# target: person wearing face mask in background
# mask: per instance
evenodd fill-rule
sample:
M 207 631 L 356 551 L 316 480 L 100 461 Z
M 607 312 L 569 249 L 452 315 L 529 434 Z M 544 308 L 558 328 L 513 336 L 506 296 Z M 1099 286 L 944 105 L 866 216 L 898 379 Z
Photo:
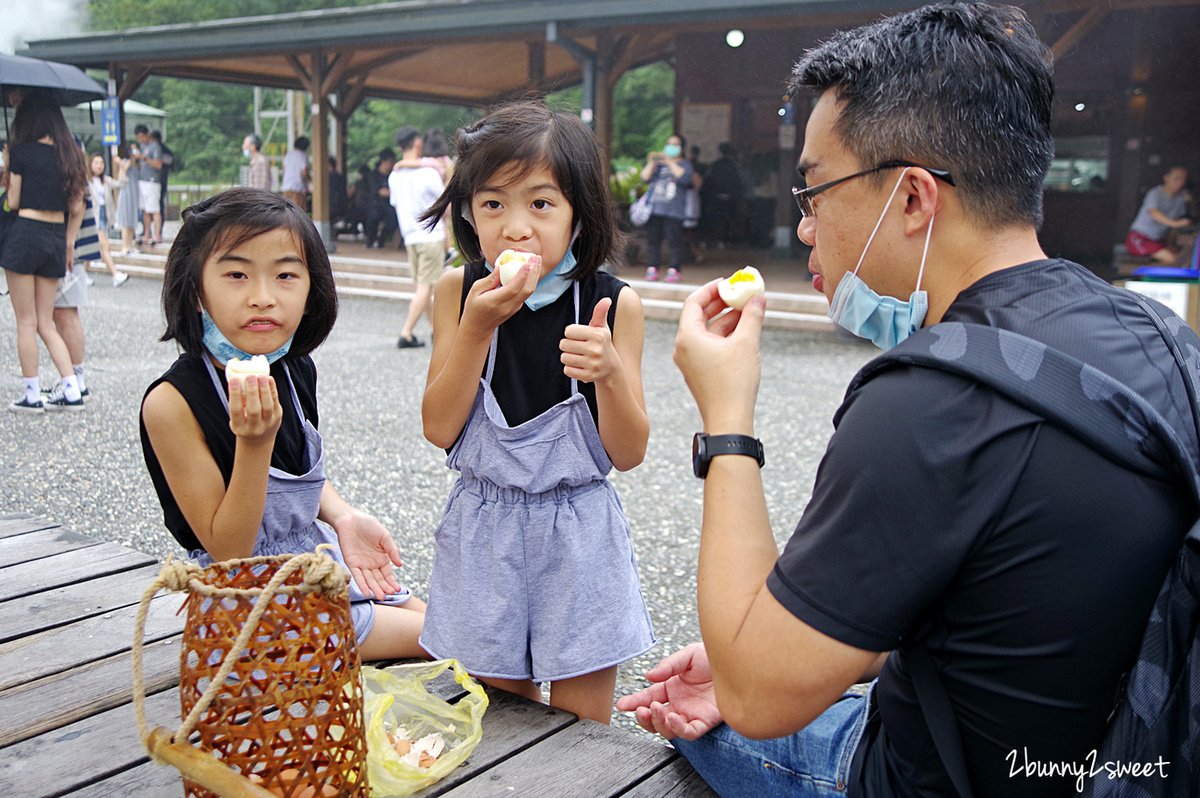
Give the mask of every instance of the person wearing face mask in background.
M 679 282 L 683 250 L 683 224 L 686 217 L 686 194 L 693 186 L 694 166 L 683 157 L 684 143 L 681 136 L 672 134 L 661 152 L 650 152 L 640 174 L 641 180 L 647 184 L 652 197 L 652 212 L 646 224 L 647 246 L 647 267 L 645 280 L 658 280 L 662 244 L 665 238 L 669 252 L 669 266 L 665 282 Z
M 250 134 L 245 137 L 242 146 L 242 156 L 249 159 L 249 168 L 245 186 L 269 191 L 271 187 L 271 178 L 269 160 L 260 150 L 263 141 L 258 135 Z
M 891 359 L 886 370 L 863 369 L 839 408 L 808 504 L 781 555 L 776 546 L 764 493 L 754 409 L 762 368 L 759 343 L 765 308 L 762 296 L 725 315 L 714 280 L 684 302 L 674 357 L 697 403 L 704 429 L 694 443 L 694 468 L 706 477 L 697 580 L 701 643 L 671 655 L 647 674 L 651 686 L 617 702 L 645 728 L 669 737 L 720 795 L 959 796 L 955 772 L 976 796 L 1022 798 L 1069 795 L 1076 777 L 1021 769 L 1025 762 L 1083 763 L 1102 740 L 1122 675 L 1132 665 L 1159 587 L 1197 513 L 1183 467 L 1136 467 L 1101 453 L 1071 432 L 986 384 L 956 373 Z M 1010 7 L 958 3 L 917 9 L 834 37 L 801 57 L 789 95 L 816 94 L 798 164 L 808 186 L 795 192 L 802 213 L 798 236 L 813 249 L 808 266 L 839 324 L 883 347 L 937 346 L 944 360 L 964 355 L 965 322 L 1035 340 L 1005 350 L 1005 364 L 1022 379 L 1037 377 L 1045 347 L 1060 350 L 1125 384 L 1166 420 L 1192 463 L 1200 453 L 1184 376 L 1150 316 L 1132 295 L 1068 261 L 1047 258 L 1038 244 L 1043 179 L 1053 154 L 1051 57 L 1021 10 Z M 944 687 L 945 711 L 961 739 L 961 771 L 934 740 L 936 705 L 913 677 L 931 671 Z M 1155 306 L 1190 347 L 1200 340 L 1164 307 Z M 855 682 L 870 682 L 865 695 L 847 691 Z

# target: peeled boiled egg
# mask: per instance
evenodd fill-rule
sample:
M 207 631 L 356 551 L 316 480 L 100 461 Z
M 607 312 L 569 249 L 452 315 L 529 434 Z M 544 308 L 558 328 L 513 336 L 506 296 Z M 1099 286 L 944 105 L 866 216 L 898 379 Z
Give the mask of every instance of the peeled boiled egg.
M 502 252 L 497 258 L 496 267 L 500 275 L 501 284 L 507 284 L 517 273 L 524 264 L 532 257 L 532 253 L 508 249 Z
M 267 358 L 262 355 L 255 355 L 244 361 L 233 357 L 226 362 L 225 367 L 227 381 L 242 380 L 251 375 L 269 376 L 270 368 Z
M 765 284 L 761 275 L 756 268 L 748 266 L 739 270 L 728 278 L 721 280 L 718 284 L 718 293 L 723 302 L 729 307 L 735 310 L 741 310 L 752 296 L 764 294 L 765 290 Z

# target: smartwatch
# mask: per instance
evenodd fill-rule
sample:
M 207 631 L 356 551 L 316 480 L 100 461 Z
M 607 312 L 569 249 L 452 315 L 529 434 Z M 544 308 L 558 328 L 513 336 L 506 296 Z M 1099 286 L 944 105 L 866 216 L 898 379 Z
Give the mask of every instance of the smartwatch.
M 699 478 L 706 478 L 712 457 L 728 454 L 744 455 L 754 458 L 761 469 L 765 462 L 764 449 L 760 440 L 746 435 L 708 435 L 704 433 L 695 433 L 693 440 L 692 457 L 694 474 Z

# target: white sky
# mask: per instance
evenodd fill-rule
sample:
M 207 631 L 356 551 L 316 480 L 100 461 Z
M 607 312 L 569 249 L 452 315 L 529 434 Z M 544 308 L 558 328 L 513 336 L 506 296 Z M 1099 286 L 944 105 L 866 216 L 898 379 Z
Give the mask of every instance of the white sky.
M 0 0 L 3 10 L 0 14 L 0 52 L 11 54 L 28 41 L 46 38 L 57 38 L 82 31 L 87 7 L 87 0 Z

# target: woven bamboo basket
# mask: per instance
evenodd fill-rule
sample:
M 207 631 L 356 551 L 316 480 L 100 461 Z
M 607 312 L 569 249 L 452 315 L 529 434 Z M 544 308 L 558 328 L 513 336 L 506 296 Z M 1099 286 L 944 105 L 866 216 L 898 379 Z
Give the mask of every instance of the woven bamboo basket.
M 134 645 L 135 705 L 140 735 L 153 759 L 180 768 L 189 798 L 257 796 L 368 798 L 368 791 L 360 666 L 349 608 L 347 572 L 326 554 L 318 553 L 226 561 L 203 569 L 192 563 L 170 560 L 143 597 Z M 182 646 L 180 688 L 183 724 L 173 735 L 161 726 L 150 731 L 145 718 L 140 649 L 149 600 L 161 589 L 188 593 Z M 198 749 L 188 742 L 195 733 Z

